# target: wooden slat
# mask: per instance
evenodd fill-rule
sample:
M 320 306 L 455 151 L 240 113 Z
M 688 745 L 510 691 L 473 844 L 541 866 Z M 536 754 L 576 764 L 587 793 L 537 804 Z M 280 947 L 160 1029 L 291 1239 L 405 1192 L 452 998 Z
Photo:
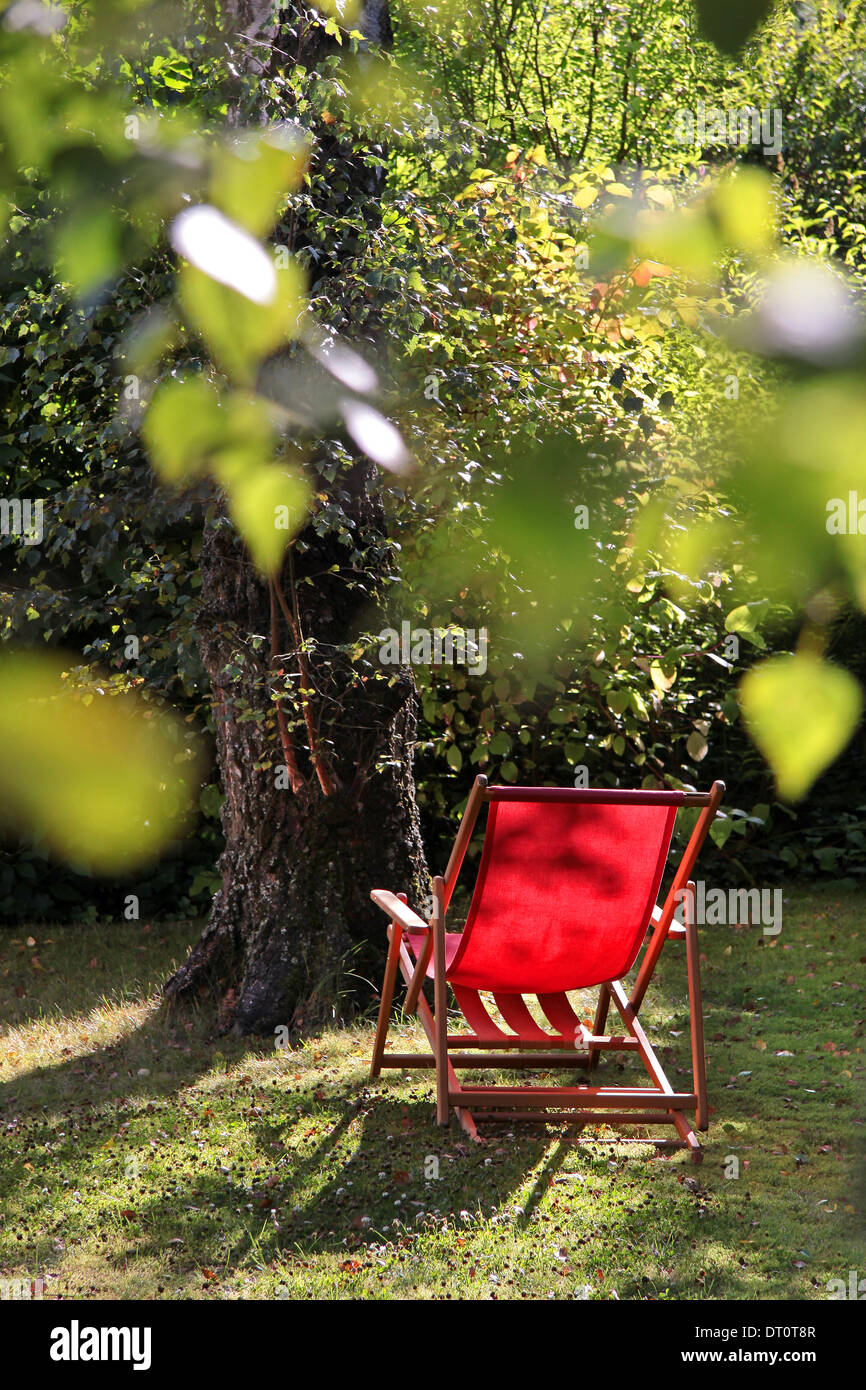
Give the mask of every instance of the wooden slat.
M 399 923 L 393 922 L 388 929 L 389 946 L 382 988 L 376 1033 L 370 1071 L 371 1079 L 376 1077 L 381 1069 L 390 1018 L 390 1012 L 399 964 L 399 958 L 402 941 L 402 928 Z
M 464 1069 L 489 1069 L 502 1070 L 531 1068 L 541 1072 L 552 1068 L 579 1069 L 589 1065 L 588 1056 L 579 1054 L 565 1055 L 559 1053 L 548 1056 L 532 1053 L 502 1054 L 497 1052 L 485 1053 L 449 1051 L 448 1056 L 452 1066 Z M 425 1053 L 386 1053 L 380 1062 L 382 1067 L 428 1068 L 435 1065 L 434 1055 Z
M 541 1052 L 511 1052 L 495 1051 L 487 1052 L 455 1051 L 449 1047 L 448 1055 L 453 1065 L 465 1068 L 482 1067 L 506 1071 L 512 1068 L 534 1068 L 540 1072 L 552 1067 L 565 1069 L 588 1067 L 591 1059 L 587 1053 L 561 1051 L 548 1054 Z M 425 1053 L 398 1053 L 390 1052 L 382 1057 L 380 1065 L 384 1067 L 418 1067 L 433 1065 L 433 1057 Z M 623 1042 L 637 1051 L 637 1041 L 633 1039 L 610 1039 L 611 1043 Z
M 440 875 L 433 879 L 433 911 L 431 925 L 434 941 L 434 1002 L 435 1006 L 433 1048 L 436 1058 L 437 1108 L 437 1124 L 445 1127 L 449 1121 L 449 1070 L 447 1056 L 447 994 L 445 936 L 444 881 Z
M 603 1033 L 609 1011 L 610 997 L 609 983 L 604 983 L 600 986 L 593 1028 L 593 1034 L 596 1038 Z M 596 1065 L 598 1050 L 598 1043 L 589 1044 L 590 1065 L 591 1069 Z
M 699 1141 L 684 1116 L 677 1112 L 672 1114 L 672 1118 L 677 1130 L 686 1146 L 690 1149 L 693 1162 L 700 1162 L 702 1158 L 702 1151 Z
M 640 1049 L 636 1038 L 622 1035 L 599 1035 L 587 1032 L 584 1037 L 587 1044 L 592 1050 L 602 1050 L 631 1051 Z
M 509 1102 L 533 1108 L 555 1104 L 567 1107 L 617 1110 L 618 1106 L 627 1109 L 644 1107 L 654 1110 L 680 1110 L 695 1107 L 697 1096 L 693 1093 L 668 1093 L 647 1088 L 601 1088 L 585 1087 L 565 1088 L 536 1086 L 525 1088 L 503 1086 L 485 1087 L 462 1087 L 454 1096 L 455 1103 L 465 1104 L 474 1109 Z
M 469 1034 L 448 1034 L 448 1046 L 462 1048 L 498 1048 L 504 1050 L 517 1047 L 524 1049 L 551 1050 L 564 1050 L 573 1051 L 578 1055 L 582 1055 L 575 1046 L 574 1041 L 551 1035 L 544 1041 L 518 1038 L 500 1032 L 499 1037 L 489 1039 Z
M 635 982 L 630 993 L 629 1000 L 635 1011 L 639 1010 L 665 941 L 677 906 L 679 897 L 688 882 L 693 865 L 705 839 L 725 791 L 725 783 L 716 780 L 713 785 L 704 808 L 700 815 L 675 873 L 672 884 L 656 922 L 655 929 L 646 948 Z
M 668 930 L 668 939 L 683 939 L 686 934 L 685 926 L 676 922 L 672 918 Z M 654 924 L 658 922 L 662 916 L 662 909 L 657 904 L 652 910 L 651 919 Z
M 500 1111 L 484 1108 L 484 1121 L 520 1120 L 547 1123 L 592 1124 L 610 1126 L 647 1127 L 676 1123 L 672 1114 L 661 1112 L 613 1112 L 539 1110 L 530 1111 L 512 1110 Z M 632 1142 L 639 1143 L 654 1142 L 649 1138 L 645 1139 L 636 1137 Z M 612 1141 L 597 1137 L 589 1142 L 606 1143 Z M 655 1142 L 675 1143 L 679 1141 L 666 1140 Z
M 690 1002 L 691 1040 L 693 1079 L 698 1099 L 696 1115 L 696 1125 L 699 1130 L 706 1131 L 708 1127 L 708 1105 L 707 1096 L 703 1013 L 697 928 L 693 910 L 687 917 L 687 924 L 684 929 L 687 935 L 687 968 Z M 693 905 L 695 893 L 695 884 L 690 881 L 688 888 Z
M 436 1048 L 436 1028 L 434 1016 L 423 993 L 418 1000 L 418 1014 L 431 1048 Z M 478 1141 L 477 1131 L 471 1111 L 462 1106 L 462 1102 L 458 1100 L 457 1104 L 461 1107 L 458 1111 L 458 1117 L 461 1125 L 471 1139 Z M 449 1091 L 449 1103 L 453 1096 L 460 1097 L 462 1093 L 459 1082 L 450 1062 L 446 1060 L 446 1074 Z
M 390 1052 L 385 1054 L 381 1061 L 381 1068 L 386 1069 L 410 1069 L 414 1068 L 427 1069 L 435 1068 L 435 1056 L 431 1053 L 402 1053 Z
M 486 776 L 478 775 L 470 792 L 444 876 L 444 903 L 446 910 L 449 903 L 480 811 L 484 803 L 487 784 Z
M 707 807 L 712 793 L 698 793 L 633 789 L 584 789 L 549 787 L 494 786 L 487 788 L 483 799 L 492 802 L 571 802 L 587 804 L 635 804 L 684 807 Z
M 428 931 L 420 954 L 417 959 L 412 980 L 408 986 L 404 1006 L 406 1012 L 413 1015 L 416 1011 L 418 997 L 425 981 L 433 949 L 433 933 Z

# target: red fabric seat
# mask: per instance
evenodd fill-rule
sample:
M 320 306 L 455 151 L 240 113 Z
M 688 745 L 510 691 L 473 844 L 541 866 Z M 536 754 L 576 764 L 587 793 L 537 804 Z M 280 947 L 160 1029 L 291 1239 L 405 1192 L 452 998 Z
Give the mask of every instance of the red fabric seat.
M 633 965 L 656 904 L 676 814 L 676 806 L 638 804 L 504 801 L 491 803 L 479 873 L 463 934 L 446 933 L 446 975 L 452 985 L 509 993 L 553 993 L 621 979 Z M 417 932 L 417 951 L 425 937 Z
M 419 931 L 405 931 L 402 939 L 407 942 L 416 960 L 420 957 L 428 933 Z M 461 933 L 446 933 L 445 937 L 446 949 L 446 970 L 450 967 L 461 940 Z M 427 977 L 433 978 L 434 972 L 432 951 L 426 973 Z
M 686 968 L 691 1019 L 692 1089 L 678 1089 L 669 1082 L 637 1017 L 682 895 L 694 893 L 691 871 L 724 795 L 724 782 L 714 780 L 711 791 L 490 786 L 480 774 L 471 789 L 445 874 L 434 876 L 428 928 L 402 893 L 373 888 L 371 897 L 390 919 L 389 940 L 370 1075 L 374 1079 L 384 1067 L 405 1068 L 406 1064 L 436 1068 L 436 1123 L 444 1127 L 455 1112 L 468 1136 L 477 1139 L 476 1112 L 501 1120 L 573 1118 L 582 1125 L 590 1118 L 606 1124 L 672 1124 L 695 1162 L 701 1157 L 700 1143 L 685 1113 L 694 1110 L 694 1127 L 705 1130 L 709 1124 L 700 981 L 700 954 L 694 914 L 685 914 Z M 457 1072 L 532 1067 L 548 1073 L 585 1066 L 588 1074 L 610 1053 L 638 1053 L 650 1085 L 572 1084 L 556 1085 L 546 1076 L 530 1085 L 474 1085 Z M 476 882 L 463 933 L 447 930 L 449 906 L 474 828 L 486 806 L 489 818 Z M 388 1053 L 386 1043 L 395 983 L 401 973 L 406 986 L 405 1012 L 417 1015 L 430 1046 L 429 1054 Z M 664 899 L 654 918 L 677 811 L 700 808 Z M 599 987 L 591 1024 L 568 997 L 569 990 Z M 468 1028 L 449 1033 L 448 986 Z M 651 923 L 652 933 L 629 991 L 623 981 L 636 961 Z M 430 951 L 426 974 L 435 981 L 433 1007 L 424 992 L 421 963 Z M 619 1032 L 606 1026 L 611 1006 L 619 1013 Z

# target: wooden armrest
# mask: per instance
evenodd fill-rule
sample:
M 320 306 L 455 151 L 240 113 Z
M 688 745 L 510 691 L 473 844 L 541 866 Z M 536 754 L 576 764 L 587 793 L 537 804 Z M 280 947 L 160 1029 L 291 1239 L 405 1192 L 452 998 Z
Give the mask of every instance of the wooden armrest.
M 393 893 L 386 890 L 372 890 L 370 895 L 372 900 L 386 912 L 391 919 L 398 922 L 406 930 L 415 932 L 420 931 L 425 932 L 429 930 L 428 925 L 423 919 Z

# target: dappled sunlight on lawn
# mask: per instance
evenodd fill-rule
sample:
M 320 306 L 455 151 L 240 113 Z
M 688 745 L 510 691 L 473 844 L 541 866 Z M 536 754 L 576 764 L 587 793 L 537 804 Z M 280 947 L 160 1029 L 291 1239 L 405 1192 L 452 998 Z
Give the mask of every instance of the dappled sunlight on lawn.
M 471 1144 L 457 1126 L 436 1127 L 433 1071 L 392 1072 L 368 1081 L 374 1024 L 332 1028 L 291 1048 L 270 1039 L 214 1038 L 204 1015 L 160 1008 L 159 972 L 175 959 L 180 935 L 167 929 L 132 986 L 141 934 L 115 935 L 101 998 L 92 998 L 87 947 L 71 934 L 40 954 L 47 969 L 29 984 L 29 1016 L 19 1018 L 3 1037 L 0 1088 L 6 1134 L 0 1181 L 0 1268 L 14 1277 L 44 1275 L 52 1296 L 206 1298 L 360 1297 L 369 1298 L 823 1298 L 828 1280 L 855 1265 L 854 1076 L 862 1071 L 862 1027 L 851 1014 L 860 954 L 860 900 L 793 893 L 782 934 L 768 944 L 753 928 L 702 929 L 711 1122 L 699 1168 L 681 1151 L 657 1151 L 639 1140 L 656 1131 L 481 1123 L 482 1144 Z M 667 950 L 643 1021 L 672 1081 L 690 1068 L 683 950 Z M 390 1042 L 400 1052 L 428 1049 L 416 1021 L 396 1018 Z M 611 1078 L 639 1077 L 637 1058 L 601 1063 Z M 119 998 L 112 995 L 112 974 L 127 981 Z

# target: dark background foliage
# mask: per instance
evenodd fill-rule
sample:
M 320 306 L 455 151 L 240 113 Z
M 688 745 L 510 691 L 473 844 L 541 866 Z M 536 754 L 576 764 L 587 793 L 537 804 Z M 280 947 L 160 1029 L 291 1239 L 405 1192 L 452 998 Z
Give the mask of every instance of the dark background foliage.
M 864 226 L 862 6 L 831 23 L 822 7 L 777 7 L 777 23 L 743 56 L 721 56 L 699 38 L 688 2 L 544 7 L 545 55 L 538 61 L 539 5 L 485 0 L 468 19 L 450 12 L 419 25 L 414 5 L 396 9 L 396 54 L 405 64 L 402 101 L 353 100 L 337 53 L 312 72 L 288 64 L 271 84 L 269 117 L 306 122 L 321 135 L 319 157 L 286 214 L 312 229 L 301 252 L 319 322 L 345 333 L 384 370 L 389 408 L 422 463 L 417 477 L 388 491 L 402 582 L 382 610 L 372 608 L 354 660 L 365 663 L 383 623 L 489 628 L 490 667 L 482 677 L 453 668 L 415 670 L 422 698 L 415 771 L 430 865 L 439 870 L 472 778 L 567 785 L 583 767 L 592 785 L 699 785 L 722 776 L 729 788 L 706 873 L 763 884 L 799 876 L 851 883 L 866 871 L 863 733 L 795 809 L 778 802 L 768 767 L 741 727 L 734 684 L 762 650 L 789 650 L 799 622 L 749 575 L 750 555 L 718 572 L 715 596 L 700 586 L 671 604 L 669 553 L 637 577 L 620 561 L 639 498 L 670 495 L 672 477 L 691 469 L 683 523 L 713 504 L 713 453 L 688 448 L 720 425 L 725 371 L 742 371 L 742 408 L 760 414 L 768 380 L 715 336 L 700 348 L 688 314 L 670 310 L 660 284 L 653 312 L 672 316 L 660 351 L 591 334 L 591 316 L 569 313 L 570 268 L 589 223 L 588 205 L 566 194 L 602 167 L 658 170 L 659 185 L 681 191 L 731 154 L 677 149 L 670 138 L 675 109 L 701 101 L 780 106 L 785 118 L 784 158 L 740 157 L 771 164 L 780 181 L 782 236 L 861 273 Z M 163 245 L 83 300 L 55 277 L 56 208 L 38 182 L 18 191 L 0 264 L 0 378 L 4 399 L 0 470 L 16 496 L 46 498 L 46 537 L 37 547 L 0 539 L 3 638 L 25 647 L 58 646 L 72 655 L 79 681 L 141 688 L 157 706 L 171 702 L 208 739 L 212 719 L 195 641 L 199 542 L 209 495 L 205 484 L 172 494 L 158 486 L 136 433 L 159 361 L 194 360 L 195 339 L 163 309 L 171 290 L 172 259 Z M 51 860 L 43 844 L 5 839 L 0 857 L 2 920 L 121 920 L 128 895 L 139 897 L 141 918 L 203 915 L 217 882 L 220 792 L 213 775 L 200 786 L 198 824 L 151 870 L 119 880 L 98 880 Z M 577 602 L 575 573 L 548 593 L 545 618 L 515 620 L 515 574 L 507 553 L 509 517 L 532 509 L 515 464 L 567 430 L 593 465 L 576 492 L 551 479 L 568 530 L 576 503 L 591 500 L 603 539 L 578 578 L 597 606 Z M 116 54 L 102 80 L 125 82 L 130 112 L 187 114 L 200 132 L 219 126 L 225 112 L 226 44 L 213 17 L 188 10 L 174 34 L 143 42 L 131 59 Z M 82 200 L 117 197 L 112 163 L 97 171 L 72 145 L 57 151 L 53 175 Z M 842 606 L 829 625 L 828 656 L 865 681 L 864 617 Z M 375 218 L 348 202 L 339 171 L 361 149 L 384 173 Z M 759 625 L 743 634 L 736 663 L 721 657 L 731 607 L 768 600 Z M 336 490 L 316 509 L 310 526 L 340 532 L 353 547 Z M 321 443 L 318 466 L 333 481 L 341 464 L 338 435 Z M 733 260 L 724 291 L 736 302 L 749 272 Z M 341 265 L 339 296 L 328 273 Z M 612 590 L 611 570 L 630 582 Z M 135 218 L 122 235 L 135 244 Z

